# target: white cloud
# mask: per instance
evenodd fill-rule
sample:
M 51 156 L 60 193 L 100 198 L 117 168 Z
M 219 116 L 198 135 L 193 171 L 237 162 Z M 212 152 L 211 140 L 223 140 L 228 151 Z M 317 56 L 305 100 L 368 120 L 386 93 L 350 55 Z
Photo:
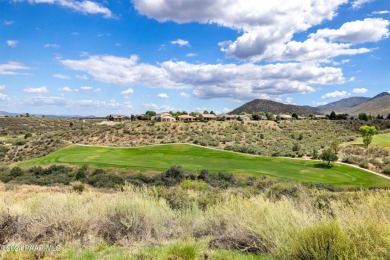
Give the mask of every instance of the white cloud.
M 0 75 L 27 75 L 29 74 L 21 73 L 17 72 L 17 71 L 22 70 L 26 70 L 30 69 L 30 68 L 20 63 L 11 61 L 5 64 L 0 64 Z
M 0 85 L 0 91 L 2 91 L 6 89 L 6 86 L 4 85 Z
M 229 108 L 225 108 L 221 111 L 224 113 L 228 113 L 229 112 L 233 110 Z
M 132 88 L 129 88 L 129 89 L 122 91 L 121 93 L 125 99 L 126 98 L 127 98 L 133 94 L 134 92 Z
M 70 79 L 70 77 L 66 75 L 60 74 L 54 74 L 53 77 L 61 79 Z
M 99 92 L 102 90 L 99 88 L 94 88 L 90 86 L 82 86 L 80 89 L 84 91 L 93 92 Z
M 169 97 L 166 93 L 163 93 L 155 95 L 159 98 L 169 98 Z
M 83 60 L 61 60 L 60 62 L 69 68 L 87 73 L 97 80 L 106 83 L 127 86 L 137 84 L 152 88 L 181 89 L 192 88 L 194 96 L 202 98 L 226 97 L 244 100 L 254 98 L 261 94 L 274 95 L 314 92 L 314 85 L 325 85 L 342 84 L 346 81 L 340 68 L 328 67 L 321 67 L 312 63 L 285 63 L 261 65 L 251 64 L 193 64 L 185 62 L 168 61 L 155 65 L 139 63 L 136 55 L 126 58 L 111 56 L 91 56 Z
M 320 106 L 328 104 L 328 102 L 318 102 L 312 101 L 312 104 L 315 106 Z
M 389 37 L 389 32 L 388 28 L 390 21 L 379 18 L 365 18 L 367 19 L 344 23 L 339 29 L 323 29 L 319 30 L 315 33 L 308 36 L 313 39 L 323 38 L 327 38 L 331 41 L 337 41 L 354 43 L 375 42 L 379 41 L 385 38 Z
M 54 48 L 55 49 L 60 48 L 60 45 L 56 44 L 52 44 L 46 43 L 44 46 L 44 48 Z
M 10 101 L 9 100 L 11 99 L 8 95 L 0 93 L 0 102 Z
M 69 92 L 67 93 L 72 92 L 79 92 L 79 89 L 75 88 L 65 87 L 61 88 L 59 88 L 58 91 L 63 92 Z
M 354 90 L 351 92 L 356 93 L 362 94 L 367 92 L 369 91 L 365 88 L 357 88 L 353 89 Z
M 292 1 L 278 0 L 259 3 L 255 0 L 206 0 L 202 1 L 194 0 L 181 1 L 173 0 L 133 0 L 136 8 L 140 13 L 157 20 L 161 22 L 172 21 L 179 23 L 184 23 L 197 22 L 205 24 L 212 23 L 242 32 L 242 35 L 234 41 L 226 41 L 221 50 L 228 56 L 235 57 L 241 59 L 251 58 L 260 55 L 276 46 L 282 45 L 290 41 L 295 33 L 301 32 L 321 23 L 326 20 L 330 20 L 336 15 L 336 11 L 340 5 L 347 3 L 348 0 L 330 0 L 326 1 L 320 0 L 296 0 Z
M 390 14 L 390 11 L 388 10 L 383 10 L 379 11 L 376 11 L 372 12 L 372 15 L 377 15 Z
M 288 99 L 287 97 L 284 103 L 288 104 L 292 104 L 293 102 L 293 98 L 292 97 L 288 97 Z
M 9 26 L 15 23 L 13 22 L 15 21 L 8 20 L 4 20 L 3 24 L 7 26 Z
M 53 4 L 61 6 L 61 7 L 85 14 L 100 14 L 104 15 L 105 18 L 109 18 L 113 17 L 113 15 L 111 11 L 107 8 L 98 3 L 88 0 L 79 1 L 73 0 L 14 0 L 14 2 L 24 2 L 26 1 L 31 4 Z
M 182 92 L 180 93 L 180 97 L 185 98 L 189 98 L 190 96 L 188 93 Z
M 23 90 L 23 91 L 28 93 L 43 94 L 48 92 L 47 88 L 44 86 L 36 88 L 30 87 L 25 87 Z
M 328 93 L 322 96 L 322 99 L 327 99 L 342 98 L 346 97 L 350 95 L 348 92 L 344 91 L 333 91 L 335 92 Z
M 14 40 L 7 40 L 6 43 L 8 47 L 15 48 L 18 43 L 18 41 Z
M 185 55 L 188 57 L 194 57 L 198 55 L 195 53 L 189 53 Z
M 178 39 L 174 41 L 171 41 L 171 44 L 175 45 L 179 45 L 180 47 L 187 46 L 185 47 L 190 47 L 190 45 L 188 41 L 186 40 Z
M 374 1 L 375 0 L 353 0 L 351 4 L 353 9 L 358 9 L 362 7 L 363 5 Z

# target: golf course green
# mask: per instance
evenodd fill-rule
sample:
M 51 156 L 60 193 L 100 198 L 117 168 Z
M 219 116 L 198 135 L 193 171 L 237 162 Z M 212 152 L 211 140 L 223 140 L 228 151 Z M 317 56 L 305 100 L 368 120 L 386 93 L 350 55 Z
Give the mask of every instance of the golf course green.
M 116 148 L 81 146 L 72 145 L 43 157 L 31 160 L 19 162 L 16 166 L 27 167 L 32 166 L 58 164 L 82 165 L 86 164 L 102 168 L 122 168 L 134 170 L 162 172 L 174 165 L 181 165 L 185 170 L 194 171 L 205 169 L 212 171 L 220 171 L 243 175 L 265 175 L 307 182 L 322 183 L 340 185 L 357 185 L 367 187 L 390 187 L 390 180 L 384 178 L 354 167 L 341 164 L 334 164 L 329 167 L 324 163 L 320 161 L 254 156 L 219 150 L 210 149 L 187 144 L 171 144 L 167 145 L 162 145 L 133 148 Z
M 372 141 L 370 145 L 377 145 L 385 147 L 390 147 L 390 133 L 385 133 L 387 134 L 382 134 L 374 135 Z M 363 144 L 363 142 L 362 138 L 358 138 L 354 141 L 346 143 L 348 144 Z

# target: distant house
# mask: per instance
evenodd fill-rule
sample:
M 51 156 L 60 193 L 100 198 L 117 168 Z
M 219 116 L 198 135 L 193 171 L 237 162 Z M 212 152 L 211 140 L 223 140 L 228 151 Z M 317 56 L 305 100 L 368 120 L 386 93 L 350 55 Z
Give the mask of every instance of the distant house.
M 181 115 L 179 116 L 178 117 L 179 121 L 195 121 L 196 119 L 196 117 L 189 115 Z
M 219 114 L 221 115 L 217 115 L 217 119 L 220 120 L 225 119 L 227 121 L 235 120 L 236 118 L 236 116 L 235 115 L 223 114 Z
M 212 120 L 216 120 L 217 118 L 217 116 L 213 114 L 200 114 L 199 117 L 199 119 L 202 119 L 208 121 Z
M 284 120 L 288 120 L 292 119 L 292 116 L 290 115 L 284 114 L 279 115 L 280 117 L 280 119 Z
M 156 116 L 152 117 L 152 120 L 154 120 L 158 122 L 175 122 L 176 120 L 171 114 L 167 112 L 162 112 L 164 113 L 156 114 Z
M 123 121 L 131 119 L 128 116 L 124 115 L 115 114 L 111 114 L 107 116 L 107 120 L 110 121 Z
M 318 119 L 316 120 L 323 119 L 327 119 L 326 115 L 314 115 L 314 119 Z

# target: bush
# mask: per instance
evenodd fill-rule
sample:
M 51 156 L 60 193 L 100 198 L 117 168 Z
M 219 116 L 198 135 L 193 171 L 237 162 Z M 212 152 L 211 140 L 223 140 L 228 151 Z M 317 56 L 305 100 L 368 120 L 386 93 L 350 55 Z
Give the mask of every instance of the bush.
M 390 175 L 390 165 L 388 165 L 383 168 L 383 173 L 389 175 Z
M 24 139 L 18 139 L 15 141 L 15 145 L 19 146 L 24 145 L 28 142 Z
M 72 185 L 73 192 L 74 191 L 80 193 L 82 193 L 85 189 L 85 185 L 83 183 L 79 182 L 78 182 Z
M 333 221 L 328 223 L 320 223 L 310 226 L 299 232 L 298 238 L 295 241 L 291 255 L 292 259 L 349 259 L 348 254 L 348 242 L 346 234 L 342 230 L 339 224 Z
M 156 175 L 155 182 L 158 185 L 170 186 L 173 186 L 179 183 L 185 179 L 185 175 L 184 171 L 181 166 L 172 166 L 165 172 L 157 176 Z

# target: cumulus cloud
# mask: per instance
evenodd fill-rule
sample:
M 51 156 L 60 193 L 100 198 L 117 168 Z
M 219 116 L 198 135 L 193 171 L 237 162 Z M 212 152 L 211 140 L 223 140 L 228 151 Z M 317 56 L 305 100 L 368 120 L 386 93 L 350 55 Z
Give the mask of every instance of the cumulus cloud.
M 379 41 L 389 36 L 389 32 L 388 27 L 390 23 L 386 20 L 379 18 L 365 18 L 367 19 L 350 22 L 345 23 L 338 29 L 323 29 L 319 30 L 315 33 L 308 36 L 313 39 L 326 38 L 332 41 L 348 42 L 353 43 L 375 42 Z
M 127 98 L 133 94 L 134 92 L 132 88 L 130 88 L 128 89 L 121 92 L 121 93 L 124 98 Z
M 12 61 L 5 64 L 0 64 L 0 75 L 27 75 L 29 74 L 17 72 L 21 70 L 26 70 L 30 69 L 30 68 L 18 62 L 12 62 Z
M 163 93 L 155 95 L 159 98 L 169 98 L 169 97 L 166 93 Z
M 72 92 L 79 92 L 79 89 L 75 88 L 65 87 L 61 88 L 59 88 L 58 91 L 63 92 L 69 92 L 67 93 Z
M 358 9 L 362 7 L 363 5 L 371 2 L 375 0 L 353 0 L 351 4 L 353 9 Z
M 226 41 L 221 50 L 229 56 L 244 59 L 260 55 L 277 45 L 283 44 L 291 40 L 295 33 L 304 31 L 327 20 L 331 20 L 336 15 L 336 11 L 339 6 L 347 2 L 347 0 L 330 0 L 326 1 L 318 0 L 297 0 L 291 1 L 277 0 L 259 3 L 254 0 L 207 0 L 203 1 L 193 0 L 184 1 L 170 0 L 163 0 L 159 1 L 149 0 L 133 0 L 133 1 L 138 12 L 161 22 L 172 21 L 179 23 L 197 22 L 206 24 L 211 23 L 226 27 L 242 32 L 242 35 L 233 41 Z
M 367 92 L 369 91 L 365 88 L 357 88 L 353 89 L 354 90 L 351 92 L 356 93 L 362 94 Z
M 54 44 L 46 43 L 44 46 L 44 48 L 51 48 L 55 49 L 60 48 L 60 45 L 56 44 Z
M 171 41 L 171 44 L 175 45 L 179 45 L 180 47 L 187 46 L 185 47 L 190 47 L 190 45 L 188 41 L 187 40 L 177 39 L 178 40 Z
M 198 55 L 195 53 L 189 53 L 185 55 L 188 57 L 194 57 Z
M 88 76 L 86 75 L 76 75 L 76 78 L 84 80 L 88 80 Z
M 14 40 L 7 40 L 6 43 L 8 47 L 15 48 L 18 43 L 18 41 Z
M 328 99 L 341 98 L 346 97 L 350 95 L 347 91 L 333 91 L 335 92 L 331 92 L 326 94 L 322 96 L 322 99 Z
M 26 1 L 31 4 L 52 4 L 61 6 L 61 7 L 85 14 L 100 14 L 104 15 L 105 18 L 109 18 L 113 17 L 113 15 L 111 11 L 107 8 L 103 6 L 99 3 L 87 0 L 80 1 L 72 0 L 14 0 L 14 2 L 26 2 Z
M 6 89 L 6 86 L 4 85 L 0 85 L 0 91 L 2 91 Z
M 22 90 L 27 93 L 43 94 L 48 92 L 47 88 L 44 86 L 36 88 L 30 87 L 26 87 Z
M 141 105 L 140 105 L 138 110 L 141 111 L 149 111 L 149 110 L 158 112 L 167 111 L 174 111 L 178 110 L 173 107 L 168 105 L 158 105 L 154 103 L 146 103 Z
M 346 81 L 340 68 L 328 67 L 321 67 L 313 63 L 284 63 L 263 65 L 249 64 L 193 64 L 181 61 L 168 61 L 155 65 L 139 63 L 136 54 L 127 58 L 112 56 L 91 56 L 86 59 L 78 60 L 61 60 L 60 62 L 69 68 L 87 73 L 97 80 L 107 83 L 128 86 L 134 84 L 139 84 L 147 87 L 173 89 L 179 89 L 192 88 L 194 96 L 202 98 L 225 97 L 240 99 L 250 99 L 261 94 L 275 95 L 314 92 L 314 85 L 325 85 L 342 84 Z

